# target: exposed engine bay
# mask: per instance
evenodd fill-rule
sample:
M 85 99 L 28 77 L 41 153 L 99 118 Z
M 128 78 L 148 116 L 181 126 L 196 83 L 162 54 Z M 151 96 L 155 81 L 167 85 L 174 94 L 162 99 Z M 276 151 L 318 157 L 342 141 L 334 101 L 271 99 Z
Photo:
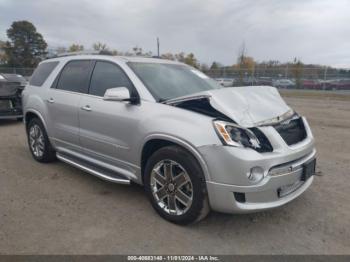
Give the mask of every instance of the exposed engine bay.
M 252 148 L 259 152 L 272 152 L 273 148 L 268 139 L 259 127 L 272 126 L 289 146 L 299 142 L 306 138 L 306 133 L 302 118 L 289 107 L 280 96 L 278 92 L 275 88 L 266 86 L 253 86 L 251 87 L 241 87 L 225 88 L 198 93 L 193 95 L 170 100 L 163 102 L 166 104 L 197 112 L 214 118 L 223 125 L 222 129 L 227 129 L 227 126 L 231 126 L 227 132 L 230 137 L 238 137 L 243 146 Z

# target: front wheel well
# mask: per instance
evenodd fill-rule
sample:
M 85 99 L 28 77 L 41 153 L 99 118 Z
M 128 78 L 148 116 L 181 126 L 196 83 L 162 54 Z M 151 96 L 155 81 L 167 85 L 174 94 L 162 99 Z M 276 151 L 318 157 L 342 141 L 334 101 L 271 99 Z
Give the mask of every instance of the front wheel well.
M 184 146 L 178 143 L 163 139 L 152 139 L 148 141 L 147 141 L 145 145 L 143 147 L 141 157 L 141 175 L 142 183 L 143 183 L 145 167 L 149 158 L 151 157 L 153 153 L 162 148 L 168 146 L 176 146 L 181 148 L 191 154 L 195 160 L 203 170 L 204 174 L 205 174 L 206 167 L 202 165 L 200 159 L 190 150 Z
M 163 139 L 152 139 L 148 141 L 147 141 L 145 145 L 143 147 L 141 157 L 141 173 L 142 181 L 143 183 L 144 172 L 146 164 L 148 160 L 152 155 L 153 153 L 162 148 L 168 146 L 177 146 L 190 153 L 198 163 L 201 166 L 198 158 L 189 149 L 178 143 Z
M 28 112 L 27 114 L 26 112 L 25 119 L 26 126 L 28 126 L 29 122 L 33 119 L 35 118 L 39 118 L 40 119 L 37 114 L 36 114 L 32 112 Z
M 143 147 L 141 159 L 141 167 L 142 181 L 143 179 L 143 175 L 144 171 L 147 161 L 152 154 L 161 148 L 168 146 L 174 145 L 178 146 L 177 144 L 170 141 L 165 140 L 161 139 L 154 139 L 147 141 L 145 145 Z

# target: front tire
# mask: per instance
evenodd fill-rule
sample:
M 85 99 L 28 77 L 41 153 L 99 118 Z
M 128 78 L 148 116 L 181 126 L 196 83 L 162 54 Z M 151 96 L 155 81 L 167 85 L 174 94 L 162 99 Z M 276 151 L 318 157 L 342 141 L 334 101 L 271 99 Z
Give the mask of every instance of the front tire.
M 39 162 L 46 163 L 56 160 L 56 154 L 50 142 L 44 126 L 41 121 L 37 118 L 32 118 L 29 122 L 27 126 L 28 145 L 34 159 Z
M 153 207 L 160 216 L 171 222 L 178 224 L 188 224 L 196 222 L 206 217 L 209 212 L 209 207 L 204 176 L 201 168 L 196 159 L 187 151 L 177 146 L 167 146 L 158 150 L 151 156 L 147 162 L 145 169 L 144 177 L 145 189 Z

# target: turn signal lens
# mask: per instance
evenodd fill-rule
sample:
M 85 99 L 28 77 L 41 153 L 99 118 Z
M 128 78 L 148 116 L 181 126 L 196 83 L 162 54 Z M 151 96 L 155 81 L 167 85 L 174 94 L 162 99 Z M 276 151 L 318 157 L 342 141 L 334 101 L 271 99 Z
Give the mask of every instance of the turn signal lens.
M 231 140 L 231 138 L 224 126 L 220 123 L 216 122 L 215 125 L 220 134 L 224 139 L 226 142 L 230 142 Z

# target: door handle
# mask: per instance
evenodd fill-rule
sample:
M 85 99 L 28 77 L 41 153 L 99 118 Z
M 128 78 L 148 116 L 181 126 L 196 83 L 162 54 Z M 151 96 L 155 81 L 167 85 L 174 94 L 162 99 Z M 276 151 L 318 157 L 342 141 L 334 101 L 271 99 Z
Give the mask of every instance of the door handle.
M 49 103 L 54 103 L 54 99 L 52 98 L 51 98 L 46 101 Z
M 87 111 L 91 111 L 92 110 L 90 106 L 88 105 L 85 106 L 80 108 L 83 110 Z

